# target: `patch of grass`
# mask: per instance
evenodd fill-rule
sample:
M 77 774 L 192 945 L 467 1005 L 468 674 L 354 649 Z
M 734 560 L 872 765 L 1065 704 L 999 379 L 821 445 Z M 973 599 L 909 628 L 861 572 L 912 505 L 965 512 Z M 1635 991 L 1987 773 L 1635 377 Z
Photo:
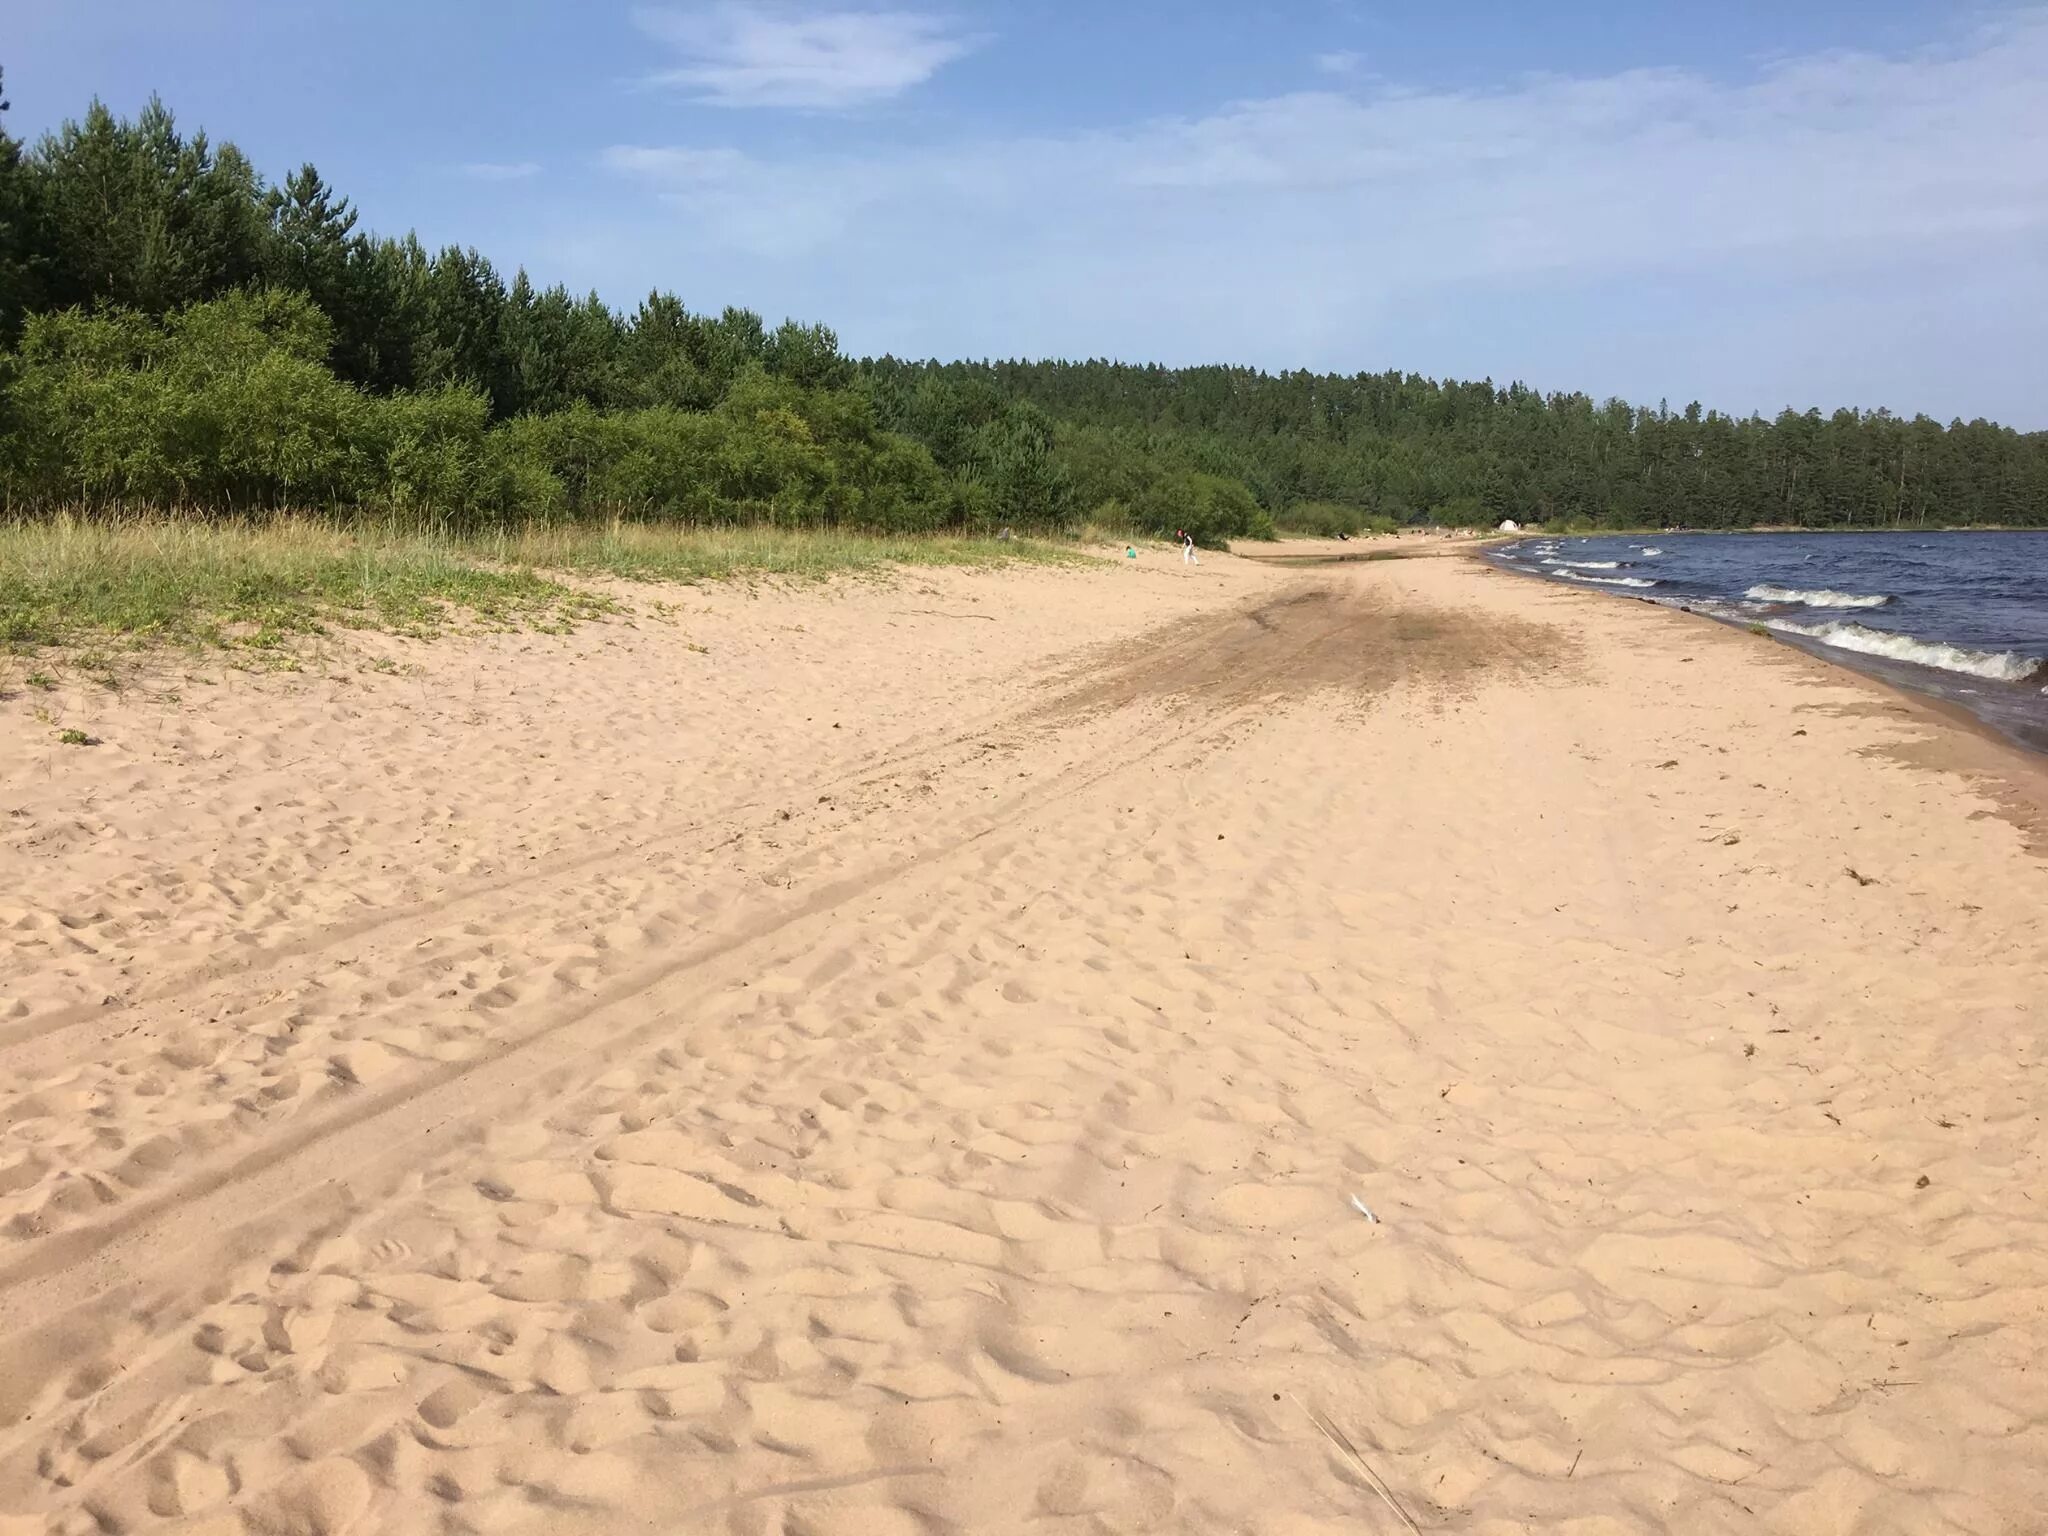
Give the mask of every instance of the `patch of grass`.
M 57 680 L 50 674 L 40 671 L 36 671 L 28 674 L 25 681 L 28 686 L 44 691 L 53 691 L 57 686 Z
M 533 527 L 479 542 L 479 551 L 503 563 L 589 575 L 606 575 L 633 581 L 699 581 L 751 576 L 821 579 L 836 575 L 870 573 L 895 565 L 979 567 L 1018 562 L 1055 565 L 1086 560 L 1072 548 L 1030 539 L 999 540 L 945 535 L 875 535 L 827 529 L 799 530 L 758 527 L 689 529 L 663 525 L 617 522 L 605 525 Z
M 0 525 L 0 644 L 22 651 L 119 636 L 133 643 L 161 640 L 274 648 L 332 623 L 428 634 L 458 612 L 504 625 L 565 612 L 595 613 L 608 605 L 528 569 L 492 569 L 452 540 L 426 533 L 346 529 L 316 520 L 287 518 L 259 523 L 219 523 L 166 517 L 110 520 L 63 518 Z M 112 659 L 95 651 L 80 664 L 104 672 Z
M 81 730 L 74 728 L 66 728 L 59 733 L 58 740 L 61 744 L 76 746 L 93 746 L 99 744 L 97 740 Z
M 935 536 L 887 536 L 764 528 L 694 529 L 638 524 L 539 526 L 492 534 L 463 535 L 437 529 L 342 525 L 308 517 L 234 523 L 158 516 L 108 520 L 77 517 L 0 524 L 0 648 L 29 653 L 46 646 L 85 646 L 117 636 L 131 646 L 166 641 L 276 653 L 332 625 L 425 637 L 458 620 L 489 627 L 558 630 L 617 609 L 617 603 L 558 579 L 564 575 L 683 582 L 751 576 L 815 579 L 900 565 L 982 566 L 1016 562 L 1060 564 L 1086 560 L 1071 548 L 1037 541 Z M 106 674 L 113 658 L 94 650 L 78 662 L 87 671 Z

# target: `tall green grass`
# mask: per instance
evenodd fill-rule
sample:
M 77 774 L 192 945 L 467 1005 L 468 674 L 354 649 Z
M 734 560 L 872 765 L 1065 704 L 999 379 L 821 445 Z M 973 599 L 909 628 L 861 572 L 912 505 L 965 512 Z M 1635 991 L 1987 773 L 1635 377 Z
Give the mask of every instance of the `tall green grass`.
M 149 516 L 61 517 L 0 523 L 0 645 L 16 652 L 102 641 L 273 644 L 334 625 L 427 634 L 451 623 L 553 627 L 615 610 L 617 599 L 567 578 L 613 577 L 637 582 L 710 580 L 749 576 L 812 579 L 902 565 L 985 565 L 1012 561 L 1055 562 L 1082 558 L 1065 548 L 1031 541 L 793 531 L 768 528 L 700 529 L 626 523 L 536 526 L 474 535 L 435 527 L 339 523 L 299 516 L 240 522 Z

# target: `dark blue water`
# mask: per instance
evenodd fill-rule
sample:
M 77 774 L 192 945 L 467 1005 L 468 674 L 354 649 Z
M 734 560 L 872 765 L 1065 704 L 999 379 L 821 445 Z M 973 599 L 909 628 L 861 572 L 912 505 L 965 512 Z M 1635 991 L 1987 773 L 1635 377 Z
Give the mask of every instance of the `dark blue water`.
M 1705 534 L 1571 538 L 1531 537 L 1493 552 L 1501 565 L 1587 590 L 1642 598 L 1745 624 L 1762 624 L 1811 652 L 1963 705 L 2010 738 L 2048 752 L 2048 532 L 1901 532 L 1864 534 Z

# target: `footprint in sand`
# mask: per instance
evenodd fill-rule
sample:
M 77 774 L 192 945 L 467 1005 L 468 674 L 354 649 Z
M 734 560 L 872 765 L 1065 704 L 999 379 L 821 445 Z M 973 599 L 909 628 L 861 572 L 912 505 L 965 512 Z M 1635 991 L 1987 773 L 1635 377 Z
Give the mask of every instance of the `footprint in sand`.
M 1134 1458 L 1113 1453 L 1089 1452 L 1063 1459 L 1040 1480 L 1036 1492 L 1037 1509 L 1044 1515 L 1072 1519 L 1087 1517 L 1092 1529 L 1120 1532 L 1140 1532 L 1160 1529 L 1173 1513 L 1176 1502 L 1172 1482 L 1164 1472 Z

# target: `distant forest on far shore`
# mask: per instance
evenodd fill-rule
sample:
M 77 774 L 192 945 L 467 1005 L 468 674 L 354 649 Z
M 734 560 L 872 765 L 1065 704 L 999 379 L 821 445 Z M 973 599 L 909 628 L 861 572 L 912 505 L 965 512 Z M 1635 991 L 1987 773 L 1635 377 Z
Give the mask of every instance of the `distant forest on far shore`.
M 826 325 L 765 322 L 749 310 L 700 313 L 658 290 L 629 312 L 501 271 L 474 249 L 375 236 L 311 165 L 269 184 L 234 146 L 184 132 L 159 102 L 127 121 L 98 104 L 32 146 L 0 134 L 0 498 L 14 517 L 121 507 L 427 518 L 467 527 L 601 517 L 906 531 L 1097 528 L 1148 535 L 1188 526 L 1200 539 L 1502 521 L 1641 527 L 2048 525 L 2048 433 L 1849 410 L 1745 418 L 1393 372 L 1340 375 L 1082 362 L 926 362 L 848 358 Z

